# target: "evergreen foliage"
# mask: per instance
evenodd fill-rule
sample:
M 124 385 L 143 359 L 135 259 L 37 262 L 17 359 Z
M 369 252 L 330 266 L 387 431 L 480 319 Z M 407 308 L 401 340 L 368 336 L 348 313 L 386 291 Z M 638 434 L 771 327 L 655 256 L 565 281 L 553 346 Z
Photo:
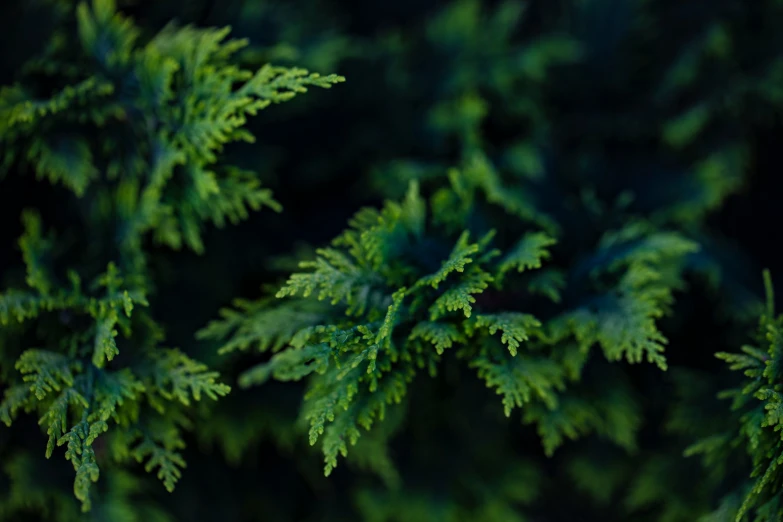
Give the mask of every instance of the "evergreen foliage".
M 41 56 L 27 64 L 18 82 L 0 93 L 0 130 L 3 136 L 2 171 L 32 171 L 40 179 L 64 186 L 77 200 L 84 230 L 77 238 L 58 238 L 34 209 L 23 213 L 24 234 L 18 242 L 26 270 L 26 288 L 10 288 L 0 295 L 0 343 L 6 387 L 0 409 L 1 420 L 10 428 L 21 414 L 34 414 L 47 437 L 46 459 L 62 446 L 75 472 L 73 492 L 86 513 L 93 506 L 92 484 L 98 481 L 104 463 L 140 462 L 172 492 L 186 464 L 181 451 L 185 446 L 183 431 L 193 428 L 194 402 L 226 396 L 231 387 L 218 381 L 218 373 L 179 350 L 164 346 L 164 329 L 148 308 L 156 286 L 149 265 L 150 240 L 178 250 L 183 245 L 202 253 L 203 222 L 236 223 L 264 205 L 280 210 L 255 173 L 219 161 L 226 143 L 255 139 L 244 127 L 248 118 L 271 104 L 287 101 L 311 86 L 329 87 L 343 78 L 268 65 L 252 72 L 232 64 L 232 56 L 248 42 L 226 39 L 229 30 L 169 26 L 145 41 L 131 20 L 118 13 L 112 0 L 96 0 L 91 4 L 80 3 L 75 11 L 76 22 L 57 30 Z M 35 482 L 25 477 L 31 466 L 18 465 L 7 468 L 16 488 L 9 500 L 10 517 L 16 504 L 24 508 L 33 502 L 46 511 L 49 491 L 34 494 Z M 118 491 L 135 489 L 134 480 L 117 471 Z
M 701 440 L 688 449 L 691 454 L 702 454 L 708 465 L 723 473 L 726 456 L 741 449 L 750 461 L 752 470 L 747 481 L 738 485 L 731 499 L 743 499 L 741 503 L 735 500 L 736 521 L 750 520 L 755 522 L 779 519 L 783 514 L 779 499 L 781 474 L 777 471 L 780 463 L 781 441 L 778 412 L 780 408 L 778 374 L 781 362 L 781 324 L 783 317 L 776 317 L 771 277 L 768 271 L 764 273 L 767 296 L 766 308 L 759 321 L 755 346 L 742 346 L 742 353 L 718 352 L 716 356 L 725 361 L 733 371 L 741 371 L 746 378 L 739 387 L 721 392 L 721 398 L 732 400 L 731 407 L 736 413 L 735 423 L 730 429 Z
M 536 424 L 549 454 L 565 439 L 595 431 L 631 447 L 635 426 L 610 425 L 600 412 L 589 413 L 589 407 L 566 393 L 566 381 L 579 381 L 593 345 L 601 348 L 606 360 L 648 361 L 666 369 L 663 345 L 666 341 L 655 322 L 664 312 L 680 282 L 678 274 L 664 276 L 664 267 L 682 265 L 683 258 L 696 250 L 696 245 L 675 233 L 655 233 L 644 236 L 632 227 L 606 236 L 590 263 L 593 267 L 585 282 L 595 292 L 566 308 L 550 311 L 546 322 L 523 310 L 534 310 L 535 301 L 518 292 L 514 311 L 499 310 L 490 302 L 476 302 L 500 278 L 505 286 L 514 284 L 507 272 L 511 266 L 522 276 L 548 258 L 553 240 L 541 232 L 526 233 L 507 256 L 492 246 L 494 230 L 472 242 L 469 230 L 451 239 L 428 219 L 427 205 L 414 181 L 403 203 L 388 203 L 383 210 L 363 209 L 351 220 L 352 227 L 332 242 L 332 247 L 317 250 L 317 258 L 299 265 L 308 272 L 295 273 L 277 293 L 278 298 L 292 297 L 301 301 L 243 306 L 246 316 L 231 310 L 223 311 L 224 318 L 201 332 L 202 337 L 229 338 L 222 351 L 255 347 L 265 351 L 274 346 L 277 352 L 269 361 L 244 372 L 239 381 L 242 386 L 264 383 L 269 377 L 285 381 L 309 377 L 302 414 L 310 423 L 309 439 L 312 445 L 322 436 L 327 476 L 360 435 L 359 426 L 369 429 L 376 420 L 383 420 L 387 406 L 400 402 L 409 382 L 422 369 L 435 377 L 442 355 L 452 347 L 502 399 L 507 417 L 514 407 L 525 407 L 524 422 Z M 288 332 L 290 345 L 283 349 L 280 333 Z M 608 275 L 611 282 L 598 284 L 601 275 Z M 528 298 L 532 308 L 519 307 Z
M 253 0 L 148 2 L 144 0 L 34 0 L 0 10 L 20 26 L 0 35 L 0 46 L 28 42 L 0 58 L 0 213 L 9 227 L 0 259 L 0 520 L 497 521 L 763 522 L 781 519 L 780 351 L 783 316 L 776 317 L 771 278 L 782 261 L 768 239 L 778 216 L 776 168 L 780 136 L 783 4 L 779 0 L 670 2 L 666 0 L 527 0 L 367 3 Z

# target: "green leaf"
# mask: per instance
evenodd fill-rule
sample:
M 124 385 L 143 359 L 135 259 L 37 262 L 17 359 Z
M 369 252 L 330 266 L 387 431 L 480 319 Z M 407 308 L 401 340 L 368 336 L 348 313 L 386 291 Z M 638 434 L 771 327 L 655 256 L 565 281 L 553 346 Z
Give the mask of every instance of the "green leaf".
M 504 273 L 514 269 L 520 272 L 533 269 L 537 269 L 542 266 L 542 262 L 550 257 L 550 253 L 548 248 L 557 242 L 544 232 L 526 234 L 510 252 L 504 256 L 500 264 L 500 272 Z
M 200 401 L 202 394 L 214 400 L 221 396 L 225 396 L 230 390 L 230 386 L 217 382 L 218 372 L 209 371 L 207 366 L 188 357 L 178 350 L 170 349 L 160 349 L 154 356 L 155 366 L 153 376 L 154 388 L 164 399 L 177 401 L 186 406 L 191 405 L 191 399 Z
M 532 333 L 536 331 L 542 326 L 541 322 L 531 315 L 520 313 L 510 313 L 477 315 L 475 322 L 475 328 L 488 328 L 490 335 L 494 335 L 499 329 L 502 333 L 501 342 L 508 345 L 508 350 L 512 356 L 516 356 L 518 348 L 521 342 L 527 341 Z
M 434 273 L 419 279 L 416 286 L 430 286 L 437 289 L 440 283 L 444 282 L 449 275 L 454 272 L 463 273 L 466 266 L 474 261 L 473 254 L 479 253 L 480 249 L 478 244 L 469 243 L 469 232 L 464 232 L 458 240 L 448 258 L 442 263 L 440 268 Z
M 15 367 L 23 376 L 24 383 L 28 383 L 29 389 L 39 401 L 45 399 L 50 392 L 59 392 L 74 385 L 75 375 L 83 369 L 80 361 L 71 358 L 51 351 L 29 349 L 22 353 L 16 363 Z
M 478 376 L 486 382 L 487 387 L 496 388 L 497 394 L 503 395 L 504 414 L 508 417 L 514 407 L 522 407 L 535 399 L 540 400 L 549 407 L 554 407 L 557 403 L 556 391 L 564 389 L 565 375 L 564 369 L 554 361 L 543 357 L 536 357 L 521 355 L 509 359 L 504 357 L 494 357 L 487 355 L 481 355 L 470 361 L 470 366 L 477 369 Z
M 445 350 L 452 347 L 454 343 L 465 342 L 465 337 L 454 324 L 432 321 L 421 321 L 411 331 L 410 340 L 420 338 L 428 342 L 432 343 L 436 351 L 439 355 L 444 353 Z
M 161 445 L 151 438 L 146 437 L 132 450 L 132 456 L 139 462 L 143 462 L 146 460 L 144 467 L 146 472 L 151 472 L 157 467 L 157 478 L 162 481 L 167 491 L 172 492 L 182 475 L 182 469 L 187 466 L 181 454 L 176 450 L 184 448 L 184 443 L 181 439 L 177 438 L 165 445 Z
M 471 316 L 473 305 L 476 301 L 475 294 L 479 294 L 488 288 L 489 284 L 493 279 L 489 273 L 479 269 L 469 270 L 464 279 L 463 279 L 443 292 L 433 303 L 429 308 L 430 320 L 435 321 L 443 317 L 449 313 L 461 310 L 466 318 Z

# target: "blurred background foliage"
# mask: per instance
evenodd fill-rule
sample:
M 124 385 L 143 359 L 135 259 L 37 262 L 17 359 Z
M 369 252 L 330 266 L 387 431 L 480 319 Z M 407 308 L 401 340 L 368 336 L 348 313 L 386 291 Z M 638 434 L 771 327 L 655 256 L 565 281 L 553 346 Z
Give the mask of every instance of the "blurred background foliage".
M 470 373 L 448 363 L 437 378 L 416 380 L 405 406 L 351 450 L 355 455 L 326 479 L 319 456 L 296 425 L 302 387 L 295 383 L 272 383 L 248 390 L 236 389 L 217 404 L 205 404 L 185 452 L 188 467 L 172 495 L 141 470 L 110 469 L 100 484 L 103 502 L 86 515 L 79 514 L 67 462 L 45 462 L 42 452 L 18 452 L 19 440 L 40 435 L 34 422 L 0 430 L 0 520 L 28 520 L 447 521 L 733 521 L 752 464 L 736 451 L 704 466 L 698 456 L 682 456 L 694 442 L 731 428 L 738 422 L 718 393 L 740 382 L 714 354 L 737 351 L 754 328 L 762 299 L 761 269 L 783 273 L 783 252 L 775 243 L 781 185 L 778 169 L 783 120 L 783 0 L 531 0 L 527 2 L 462 0 L 367 2 L 340 0 L 119 0 L 117 6 L 150 35 L 172 20 L 199 26 L 232 26 L 232 36 L 248 38 L 251 45 L 238 56 L 245 68 L 256 68 L 268 62 L 346 76 L 346 83 L 328 91 L 317 90 L 249 121 L 257 143 L 230 145 L 225 152 L 234 164 L 257 171 L 284 211 L 259 211 L 237 226 L 204 230 L 204 254 L 152 247 L 149 261 L 157 279 L 152 311 L 166 328 L 167 341 L 216 369 L 232 384 L 254 357 L 217 355 L 217 343 L 194 340 L 194 334 L 235 297 L 258 298 L 262 286 L 277 284 L 303 259 L 340 232 L 358 208 L 401 198 L 414 178 L 428 192 L 447 184 L 449 167 L 470 165 L 478 151 L 502 167 L 502 187 L 524 180 L 532 186 L 541 227 L 557 226 L 569 231 L 554 257 L 570 260 L 604 233 L 637 215 L 658 226 L 678 228 L 704 245 L 669 316 L 659 325 L 668 339 L 666 373 L 651 365 L 623 366 L 624 394 L 640 406 L 636 449 L 627 451 L 592 435 L 569 443 L 547 458 L 534 428 L 505 418 L 495 394 Z M 3 1 L 0 10 L 0 84 L 12 84 L 19 69 L 45 45 L 51 28 L 71 15 L 72 2 L 59 0 Z M 24 275 L 15 243 L 22 230 L 18 215 L 31 202 L 52 220 L 66 213 L 62 188 L 38 183 L 31 177 L 9 176 L 0 183 L 0 278 L 6 287 Z M 377 446 L 388 440 L 390 462 L 379 462 Z M 488 191 L 487 198 L 503 202 L 504 194 Z

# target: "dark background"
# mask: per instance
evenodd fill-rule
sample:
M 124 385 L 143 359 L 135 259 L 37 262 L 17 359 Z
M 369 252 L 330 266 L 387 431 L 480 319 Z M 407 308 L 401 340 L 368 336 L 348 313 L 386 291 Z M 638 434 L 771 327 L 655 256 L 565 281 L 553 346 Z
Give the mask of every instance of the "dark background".
M 401 157 L 448 163 L 458 160 L 454 147 L 427 133 L 422 115 L 442 93 L 441 82 L 454 71 L 428 55 L 422 33 L 434 14 L 452 2 L 416 0 L 388 2 L 226 0 L 222 1 L 149 1 L 118 2 L 149 35 L 173 19 L 202 26 L 232 25 L 235 36 L 248 38 L 257 55 L 248 62 L 275 61 L 346 76 L 347 82 L 327 91 L 314 90 L 292 103 L 267 110 L 251 123 L 258 143 L 230 148 L 227 153 L 259 174 L 285 208 L 281 215 L 265 209 L 238 226 L 207 230 L 204 255 L 156 249 L 152 260 L 158 283 L 152 312 L 166 326 L 168 342 L 219 368 L 229 382 L 255 357 L 226 360 L 217 356 L 213 344 L 196 342 L 192 335 L 235 297 L 259 298 L 262 284 L 279 283 L 299 250 L 322 245 L 340 232 L 356 209 L 398 196 L 373 170 Z M 593 0 L 589 16 L 575 7 L 579 1 L 531 1 L 517 38 L 522 41 L 557 30 L 574 35 L 591 50 L 587 64 L 554 78 L 544 91 L 547 116 L 555 122 L 559 153 L 593 151 L 621 172 L 607 173 L 632 189 L 650 180 L 639 165 L 671 159 L 652 123 L 662 113 L 676 114 L 695 99 L 718 96 L 739 81 L 768 82 L 761 71 L 783 59 L 783 35 L 780 3 L 715 0 L 637 2 Z M 733 302 L 761 297 L 761 268 L 770 268 L 774 278 L 783 271 L 777 228 L 781 218 L 779 158 L 783 136 L 782 104 L 748 93 L 737 96 L 690 148 L 672 154 L 680 164 L 724 143 L 741 142 L 749 151 L 741 188 L 710 215 L 705 225 L 720 240 L 728 273 L 720 299 L 696 279 L 662 325 L 670 339 L 669 366 L 703 372 L 716 390 L 724 387 L 723 366 L 712 354 L 738 348 L 754 323 L 726 318 Z M 342 463 L 330 479 L 321 477 L 321 457 L 300 438 L 281 444 L 273 426 L 293 420 L 299 399 L 296 385 L 270 384 L 260 389 L 236 392 L 219 405 L 218 431 L 236 429 L 246 421 L 257 425 L 238 463 L 231 462 L 201 434 L 189 439 L 188 469 L 171 497 L 153 481 L 146 495 L 169 509 L 176 520 L 360 520 L 359 491 L 376 489 L 378 480 Z M 432 503 L 460 496 L 447 477 L 470 472 L 494 488 L 493 466 L 503 455 L 487 455 L 481 450 L 501 440 L 516 452 L 542 464 L 541 501 L 526 510 L 530 521 L 663 520 L 658 503 L 629 515 L 622 507 L 622 487 L 608 504 L 599 504 L 579 492 L 563 473 L 561 463 L 574 454 L 606 455 L 607 468 L 617 454 L 594 439 L 567 445 L 554 460 L 543 457 L 535 431 L 513 419 L 504 425 L 485 406 L 498 398 L 454 364 L 437 381 L 418 380 L 409 395 L 428 399 L 411 403 L 391 451 L 403 474 L 405 494 L 393 502 L 410 502 L 420 493 Z M 0 280 L 6 286 L 18 281 L 23 268 L 17 246 L 22 208 L 34 206 L 46 221 L 68 227 L 72 196 L 65 190 L 20 174 L 0 180 Z M 48 3 L 7 0 L 0 5 L 0 84 L 12 83 L 20 66 L 42 46 L 53 22 Z M 699 33 L 717 21 L 728 26 L 737 50 L 728 62 L 698 69 L 694 83 L 663 104 L 654 100 L 653 87 Z M 664 451 L 679 463 L 682 447 L 662 430 L 675 389 L 671 376 L 640 367 L 628 368 L 630 383 L 646 400 L 640 459 Z M 401 58 L 386 47 L 385 38 L 398 33 L 416 51 Z M 514 128 L 501 123 L 484 129 L 486 142 L 503 141 Z M 617 121 L 636 121 L 642 130 L 628 137 Z M 668 476 L 675 482 L 691 476 L 674 467 Z M 297 50 L 291 58 L 274 47 L 282 42 Z M 691 462 L 680 465 L 691 472 L 698 467 Z M 402 82 L 400 70 L 412 78 Z

